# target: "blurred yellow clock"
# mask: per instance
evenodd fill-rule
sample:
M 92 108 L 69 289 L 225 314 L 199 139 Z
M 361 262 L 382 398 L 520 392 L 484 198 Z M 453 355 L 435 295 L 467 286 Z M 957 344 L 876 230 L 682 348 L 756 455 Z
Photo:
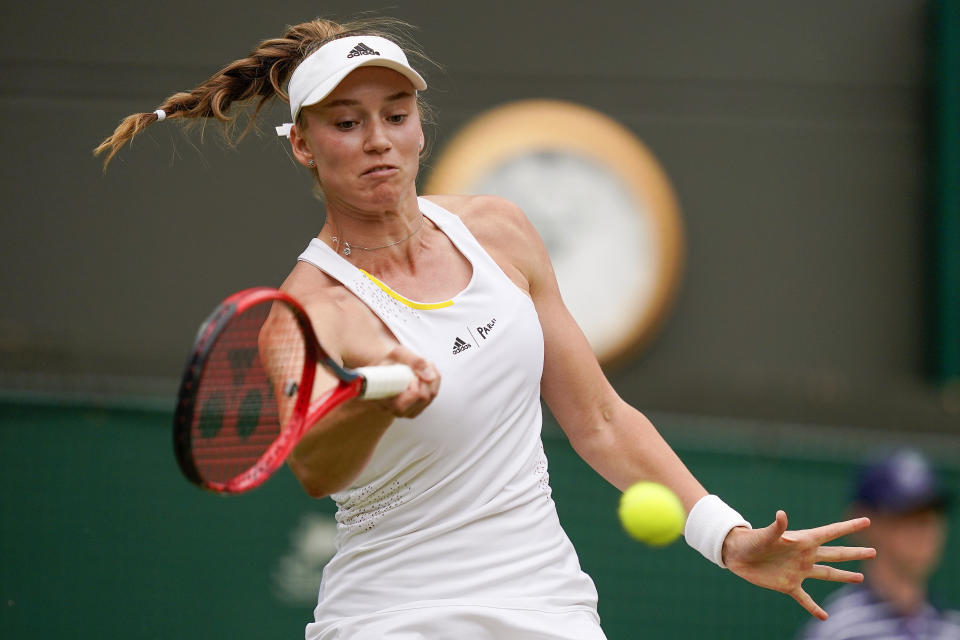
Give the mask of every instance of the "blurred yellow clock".
M 501 195 L 519 205 L 537 228 L 549 252 L 566 305 L 583 330 L 599 360 L 606 366 L 637 354 L 661 326 L 679 285 L 684 250 L 681 215 L 673 189 L 657 159 L 635 135 L 610 117 L 581 105 L 553 100 L 532 100 L 506 104 L 481 114 L 456 134 L 439 155 L 423 189 L 426 194 L 457 193 Z

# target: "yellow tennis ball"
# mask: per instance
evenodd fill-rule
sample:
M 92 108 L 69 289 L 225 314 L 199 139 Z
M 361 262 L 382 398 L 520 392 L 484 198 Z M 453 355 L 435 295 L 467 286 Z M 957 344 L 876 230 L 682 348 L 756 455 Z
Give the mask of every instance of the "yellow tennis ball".
M 640 482 L 631 486 L 622 494 L 618 509 L 618 515 L 622 525 L 630 536 L 652 546 L 661 547 L 672 543 L 682 532 L 685 520 L 685 513 L 679 498 L 668 488 L 660 484 L 652 482 Z

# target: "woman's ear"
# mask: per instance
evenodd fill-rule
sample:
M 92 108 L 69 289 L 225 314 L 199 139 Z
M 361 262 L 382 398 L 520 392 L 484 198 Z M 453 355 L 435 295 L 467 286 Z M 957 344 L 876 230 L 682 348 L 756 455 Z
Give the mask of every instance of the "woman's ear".
M 295 123 L 290 129 L 289 138 L 293 154 L 297 161 L 302 165 L 312 169 L 315 165 L 314 155 L 307 142 L 306 138 L 301 135 L 298 127 Z

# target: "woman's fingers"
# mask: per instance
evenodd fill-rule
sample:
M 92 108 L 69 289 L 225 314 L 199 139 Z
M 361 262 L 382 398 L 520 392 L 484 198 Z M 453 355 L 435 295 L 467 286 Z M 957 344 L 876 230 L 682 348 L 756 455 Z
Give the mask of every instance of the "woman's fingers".
M 825 525 L 809 531 L 814 535 L 820 544 L 831 541 L 850 534 L 866 529 L 870 524 L 869 518 L 863 517 Z
M 384 409 L 397 417 L 413 418 L 419 415 L 434 399 L 439 391 L 441 376 L 434 364 L 401 345 L 397 345 L 385 358 L 382 364 L 398 363 L 409 365 L 415 376 L 408 388 L 393 398 L 386 398 L 377 401 Z
M 787 531 L 788 525 L 788 518 L 784 510 L 777 510 L 774 521 L 769 526 L 765 528 L 769 535 L 770 541 L 774 542 L 780 539 L 783 534 Z
M 862 582 L 864 577 L 862 573 L 844 570 L 825 565 L 814 565 L 809 573 L 809 577 L 816 579 L 836 582 L 855 583 Z
M 827 619 L 828 615 L 802 588 L 799 587 L 794 591 L 789 594 L 805 609 L 812 615 L 821 620 Z
M 872 558 L 876 556 L 876 552 L 875 548 L 865 547 L 822 546 L 817 552 L 817 562 L 843 562 L 868 559 Z
M 784 511 L 778 511 L 773 522 L 765 528 L 749 532 L 730 531 L 724 546 L 724 557 L 732 571 L 752 583 L 789 594 L 810 614 L 820 619 L 827 619 L 827 614 L 802 588 L 803 581 L 809 578 L 836 582 L 857 583 L 864 579 L 861 573 L 837 568 L 824 563 L 833 563 L 869 559 L 876 555 L 874 548 L 846 546 L 824 546 L 829 542 L 864 529 L 871 524 L 868 518 L 858 518 L 810 529 L 791 531 L 787 530 L 788 520 Z

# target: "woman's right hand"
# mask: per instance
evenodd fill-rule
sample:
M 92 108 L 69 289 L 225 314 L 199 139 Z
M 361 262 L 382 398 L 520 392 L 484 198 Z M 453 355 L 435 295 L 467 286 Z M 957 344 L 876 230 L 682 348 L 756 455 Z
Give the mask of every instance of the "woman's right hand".
M 413 418 L 417 416 L 431 403 L 438 393 L 441 379 L 440 375 L 434 364 L 401 345 L 396 345 L 381 362 L 373 363 L 378 365 L 397 364 L 404 364 L 410 367 L 415 376 L 407 388 L 398 395 L 388 398 L 383 398 L 371 401 L 379 404 L 381 408 L 396 417 Z

